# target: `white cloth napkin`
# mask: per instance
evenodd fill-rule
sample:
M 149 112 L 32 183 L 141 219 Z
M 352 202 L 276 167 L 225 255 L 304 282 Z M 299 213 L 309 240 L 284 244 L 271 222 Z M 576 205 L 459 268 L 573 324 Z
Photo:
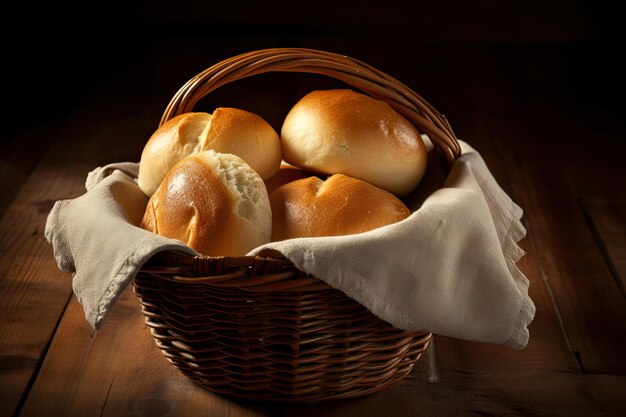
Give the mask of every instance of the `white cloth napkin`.
M 361 303 L 377 316 L 401 329 L 430 331 L 437 334 L 468 340 L 501 344 L 520 349 L 527 345 L 529 335 L 527 327 L 534 317 L 535 307 L 528 295 L 528 281 L 515 264 L 525 252 L 516 244 L 527 233 L 520 221 L 522 211 L 497 184 L 480 155 L 462 141 L 463 154 L 454 164 L 443 185 L 413 202 L 420 205 L 410 217 L 398 223 L 364 233 L 350 236 L 294 239 L 270 243 L 251 251 L 249 255 L 281 253 L 300 269 L 317 277 Z M 87 193 L 75 199 L 56 202 L 48 218 L 45 234 L 53 249 L 59 268 L 73 273 L 73 290 L 84 308 L 87 321 L 97 329 L 119 295 L 145 262 L 158 251 L 169 250 L 192 254 L 196 253 L 181 242 L 158 236 L 137 227 L 148 201 L 136 184 L 137 164 L 123 163 L 96 169 L 87 177 Z M 431 182 L 436 170 L 430 167 Z M 428 189 L 428 177 L 421 188 Z

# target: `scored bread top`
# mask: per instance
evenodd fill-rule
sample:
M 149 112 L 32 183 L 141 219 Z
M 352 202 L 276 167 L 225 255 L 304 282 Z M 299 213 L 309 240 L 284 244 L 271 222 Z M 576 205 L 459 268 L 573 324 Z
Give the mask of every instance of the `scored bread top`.
M 258 115 L 243 110 L 231 108 L 218 108 L 211 114 L 200 112 L 185 113 L 174 117 L 156 130 L 144 147 L 141 157 L 138 182 L 139 186 L 147 196 L 151 196 L 157 188 L 169 170 L 178 162 L 188 155 L 208 150 L 213 150 L 220 153 L 229 153 L 239 156 L 265 179 L 274 175 L 278 169 L 282 158 L 280 139 L 274 129 Z

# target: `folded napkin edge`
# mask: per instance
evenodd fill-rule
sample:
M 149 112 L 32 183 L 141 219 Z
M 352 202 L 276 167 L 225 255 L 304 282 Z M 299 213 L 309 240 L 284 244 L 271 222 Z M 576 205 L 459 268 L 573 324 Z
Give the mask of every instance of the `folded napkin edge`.
M 523 299 L 519 314 L 514 327 L 511 338 L 503 344 L 516 350 L 521 350 L 527 346 L 529 339 L 529 332 L 528 327 L 535 317 L 536 308 L 530 297 L 526 294 Z
M 133 280 L 143 265 L 151 258 L 158 253 L 167 251 L 171 251 L 191 255 L 197 255 L 197 253 L 190 248 L 182 244 L 176 244 L 170 243 L 164 245 L 155 247 L 146 253 L 135 253 L 124 261 L 119 267 L 112 280 L 99 300 L 97 311 L 93 312 L 86 317 L 88 321 L 96 331 L 100 329 L 102 323 L 110 311 L 111 307 L 119 297 L 128 284 Z
M 69 252 L 62 252 L 59 248 L 66 247 L 59 241 L 61 233 L 57 233 L 57 230 L 62 222 L 59 221 L 60 209 L 72 200 L 57 200 L 54 204 L 46 219 L 46 222 L 44 228 L 44 236 L 46 240 L 53 248 L 53 255 L 59 269 L 64 272 L 73 273 L 75 272 L 75 267 L 73 259 Z

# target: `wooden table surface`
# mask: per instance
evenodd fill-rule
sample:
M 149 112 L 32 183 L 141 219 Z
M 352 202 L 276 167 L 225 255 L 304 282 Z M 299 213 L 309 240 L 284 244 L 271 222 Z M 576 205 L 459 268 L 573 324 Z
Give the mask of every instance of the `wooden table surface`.
M 527 253 L 518 264 L 530 281 L 530 294 L 537 307 L 528 346 L 520 352 L 506 347 L 436 336 L 407 379 L 383 391 L 363 398 L 313 406 L 289 406 L 228 400 L 199 388 L 176 371 L 162 356 L 144 325 L 139 306 L 131 291 L 126 291 L 98 332 L 90 328 L 72 291 L 70 274 L 59 271 L 43 234 L 46 217 L 54 202 L 82 195 L 86 173 L 97 166 L 117 161 L 136 161 L 171 95 L 189 78 L 214 63 L 236 53 L 269 45 L 240 39 L 221 51 L 193 43 L 180 47 L 175 42 L 124 56 L 104 69 L 66 101 L 69 111 L 58 110 L 53 117 L 20 125 L 2 145 L 0 177 L 2 189 L 0 239 L 0 416 L 181 416 L 185 415 L 274 416 L 417 416 L 426 415 L 571 416 L 626 415 L 626 190 L 624 107 L 617 98 L 623 87 L 601 77 L 595 66 L 609 50 L 597 50 L 596 45 L 522 44 L 438 44 L 415 46 L 408 58 L 399 47 L 373 52 L 365 45 L 347 47 L 322 38 L 300 45 L 347 53 L 391 74 L 420 93 L 448 117 L 459 136 L 481 152 L 499 183 L 525 211 L 523 221 L 529 233 L 520 244 Z M 259 113 L 278 129 L 291 103 L 310 89 L 334 86 L 322 77 L 269 75 L 223 88 L 202 103 L 209 111 L 216 106 L 238 106 Z M 158 50 L 177 50 L 177 60 L 160 60 Z

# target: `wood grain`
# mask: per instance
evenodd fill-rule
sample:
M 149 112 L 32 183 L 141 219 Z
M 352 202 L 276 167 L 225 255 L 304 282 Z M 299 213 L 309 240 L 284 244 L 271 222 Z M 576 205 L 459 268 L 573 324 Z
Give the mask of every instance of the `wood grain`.
M 271 409 L 263 406 L 239 404 L 204 390 L 175 370 L 160 353 L 143 321 L 138 302 L 129 287 L 115 305 L 102 328 L 96 332 L 86 323 L 81 305 L 73 298 L 56 333 L 40 372 L 20 415 L 24 417 L 45 415 L 64 416 L 69 415 L 92 416 L 123 416 L 127 415 L 146 416 L 164 415 L 173 416 L 196 415 L 213 415 L 264 416 L 271 415 Z
M 60 195 L 66 195 L 77 192 L 80 184 L 75 179 L 81 168 L 74 166 L 61 167 L 55 170 L 39 169 L 24 185 L 13 203 L 6 212 L 0 224 L 0 249 L 3 255 L 0 259 L 0 358 L 2 365 L 0 376 L 0 415 L 9 416 L 20 402 L 23 393 L 37 369 L 55 328 L 71 294 L 70 277 L 57 269 L 51 250 L 43 237 L 45 219 L 51 206 L 50 202 Z
M 18 407 L 33 378 L 37 373 L 53 334 L 71 294 L 71 276 L 57 269 L 51 248 L 44 238 L 45 220 L 55 200 L 77 197 L 84 192 L 84 180 L 89 170 L 112 161 L 136 160 L 150 125 L 146 120 L 155 117 L 144 103 L 150 100 L 141 98 L 141 105 L 127 98 L 110 101 L 105 98 L 95 104 L 78 106 L 40 163 L 30 176 L 4 214 L 0 227 L 0 289 L 0 362 L 2 366 L 0 376 L 0 416 L 9 416 Z
M 589 226 L 610 270 L 612 275 L 622 294 L 626 296 L 626 191 L 623 199 L 608 199 L 602 196 L 580 196 L 579 200 L 579 204 L 583 213 L 587 219 Z
M 562 374 L 537 372 L 523 377 L 512 378 L 508 377 L 488 379 L 451 371 L 441 373 L 439 383 L 431 383 L 422 381 L 413 385 L 404 384 L 395 386 L 363 399 L 321 405 L 315 408 L 296 407 L 285 410 L 284 415 L 288 417 L 295 416 L 364 416 L 517 416 L 589 416 L 593 415 L 614 416 L 621 416 L 626 410 L 621 399 L 623 395 L 623 388 L 620 377 L 609 375 L 595 375 L 585 377 L 579 374 Z
M 602 176 L 602 171 L 581 171 L 579 167 L 593 161 L 600 165 L 612 165 L 614 154 L 606 152 L 606 147 L 584 147 L 587 137 L 584 127 L 572 124 L 572 119 L 553 109 L 554 103 L 537 102 L 523 93 L 523 88 L 533 88 L 520 82 L 514 96 L 509 87 L 516 84 L 504 76 L 504 72 L 511 69 L 505 66 L 501 72 L 493 70 L 498 66 L 485 57 L 487 63 L 480 89 L 482 103 L 477 103 L 478 118 L 485 123 L 486 133 L 497 156 L 503 166 L 504 180 L 510 184 L 510 194 L 525 210 L 530 242 L 534 246 L 541 272 L 552 295 L 569 344 L 585 373 L 626 373 L 626 360 L 621 353 L 626 349 L 626 303 L 578 203 L 578 193 L 576 185 L 592 180 L 603 180 L 610 189 L 619 189 L 620 176 Z M 541 120 L 541 112 L 548 113 L 552 116 L 540 124 L 528 122 Z M 565 135 L 570 144 L 550 139 L 558 135 Z M 529 67 L 536 58 L 530 57 L 527 64 L 511 63 Z M 611 147 L 610 138 L 599 137 L 595 140 L 606 140 Z
M 626 302 L 611 272 L 577 201 L 575 190 L 570 186 L 569 179 L 558 174 L 567 172 L 565 167 L 557 167 L 536 156 L 541 150 L 524 144 L 513 152 L 518 155 L 527 155 L 524 161 L 514 157 L 511 163 L 519 166 L 518 191 L 525 208 L 533 239 L 542 269 L 553 293 L 574 353 L 579 356 L 582 368 L 585 372 L 600 373 L 626 373 L 626 360 L 622 354 L 626 347 L 626 322 L 620 318 L 626 317 Z M 556 152 L 556 149 L 543 148 L 543 152 Z

